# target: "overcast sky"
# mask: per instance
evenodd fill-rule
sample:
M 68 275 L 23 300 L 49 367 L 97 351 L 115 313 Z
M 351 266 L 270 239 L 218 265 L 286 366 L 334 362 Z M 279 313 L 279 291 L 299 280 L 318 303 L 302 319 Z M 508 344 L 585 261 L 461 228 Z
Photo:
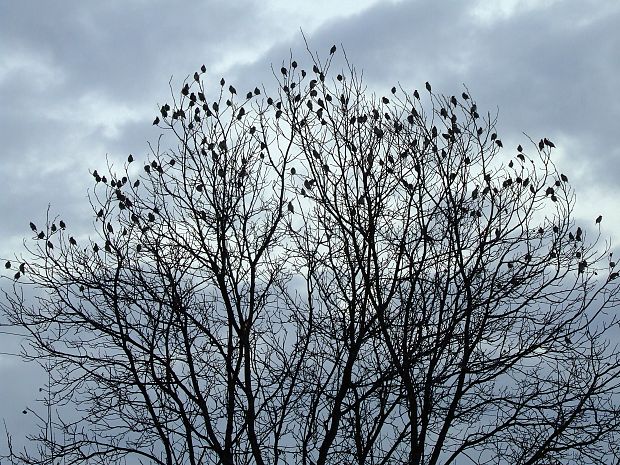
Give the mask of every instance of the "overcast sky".
M 12 257 L 29 234 L 28 221 L 44 225 L 47 207 L 86 233 L 91 222 L 87 194 L 94 184 L 88 171 L 125 159 L 129 152 L 142 159 L 148 152 L 148 141 L 156 141 L 159 131 L 151 125 L 159 104 L 169 99 L 169 80 L 177 86 L 204 63 L 207 67 L 207 81 L 216 84 L 222 76 L 242 89 L 273 82 L 271 66 L 279 68 L 283 60 L 306 53 L 300 29 L 304 31 L 311 48 L 324 57 L 333 43 L 343 46 L 355 68 L 362 69 L 370 87 L 386 91 L 397 82 L 407 89 L 421 88 L 429 80 L 437 92 L 460 95 L 465 83 L 481 109 L 499 113 L 499 130 L 506 147 L 526 142 L 524 132 L 536 140 L 547 136 L 557 147 L 554 156 L 559 169 L 569 175 L 577 194 L 577 217 L 587 224 L 603 213 L 603 235 L 620 240 L 620 221 L 618 175 L 620 171 L 620 100 L 617 93 L 620 86 L 620 0 L 455 0 L 395 1 L 356 0 L 270 1 L 70 0 L 56 1 L 0 0 L 0 258 Z M 35 370 L 11 356 L 0 355 L 0 417 L 16 435 L 27 429 L 32 418 L 20 414 L 25 405 L 32 405 L 40 382 Z M 14 351 L 17 343 L 14 337 L 0 333 L 0 352 Z M 0 452 L 6 447 L 0 438 Z

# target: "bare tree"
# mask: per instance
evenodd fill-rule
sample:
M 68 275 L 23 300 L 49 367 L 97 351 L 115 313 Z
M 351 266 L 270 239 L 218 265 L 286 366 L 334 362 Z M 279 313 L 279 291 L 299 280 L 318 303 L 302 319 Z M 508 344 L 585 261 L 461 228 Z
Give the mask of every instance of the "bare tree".
M 10 451 L 7 457 L 17 463 L 60 463 L 253 464 L 557 464 L 618 464 L 620 352 L 610 336 L 617 326 L 618 275 L 609 249 L 598 250 L 600 217 L 587 230 L 574 224 L 571 214 L 575 200 L 566 176 L 557 172 L 551 154 L 554 144 L 546 138 L 511 151 L 509 163 L 499 161 L 502 146 L 492 114 L 482 116 L 470 95 L 444 96 L 427 89 L 410 93 L 395 87 L 383 98 L 370 93 L 349 64 L 341 74 L 331 71 L 335 46 L 325 62 L 312 55 L 308 72 L 292 60 L 277 73 L 278 93 L 266 98 L 264 88 L 241 93 L 221 79 L 217 101 L 209 103 L 202 67 L 153 121 L 178 143 L 166 152 L 155 146 L 143 170 L 129 157 L 119 175 L 109 166 L 107 176 L 93 171 L 96 186 L 92 198 L 96 234 L 89 239 L 75 239 L 64 223 L 50 217 L 42 230 L 31 224 L 34 236 L 22 269 L 15 274 L 15 292 L 7 295 L 1 306 L 12 324 L 29 331 L 28 357 L 48 363 L 50 378 L 47 404 L 76 409 L 64 419 L 47 414 L 36 450 Z M 24 298 L 23 288 L 31 287 L 37 298 Z

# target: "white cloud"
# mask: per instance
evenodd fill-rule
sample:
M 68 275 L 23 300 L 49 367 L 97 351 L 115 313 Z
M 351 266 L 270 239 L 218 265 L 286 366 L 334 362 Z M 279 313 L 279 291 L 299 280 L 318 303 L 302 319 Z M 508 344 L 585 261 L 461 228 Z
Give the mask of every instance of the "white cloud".
M 58 107 L 46 114 L 46 118 L 52 121 L 61 122 L 66 125 L 74 128 L 74 134 L 78 139 L 86 134 L 90 134 L 94 131 L 101 131 L 101 135 L 107 139 L 115 139 L 120 136 L 125 125 L 141 120 L 146 122 L 146 118 L 151 114 L 147 111 L 153 107 L 149 104 L 138 107 L 111 98 L 103 92 L 96 90 L 84 93 L 75 99 L 65 101 Z
M 477 0 L 469 13 L 485 25 L 491 25 L 496 22 L 520 14 L 528 13 L 537 10 L 542 10 L 547 9 L 555 4 L 562 2 L 564 0 Z
M 0 48 L 0 86 L 14 79 L 19 80 L 23 82 L 24 87 L 28 87 L 37 92 L 39 92 L 59 86 L 64 82 L 66 76 L 62 69 L 55 63 L 49 53 L 41 52 L 23 48 L 15 48 L 5 45 Z

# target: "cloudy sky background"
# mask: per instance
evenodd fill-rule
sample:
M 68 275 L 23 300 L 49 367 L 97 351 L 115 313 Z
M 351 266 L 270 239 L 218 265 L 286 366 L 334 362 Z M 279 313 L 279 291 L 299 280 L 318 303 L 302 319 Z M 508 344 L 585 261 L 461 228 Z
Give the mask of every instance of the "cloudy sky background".
M 94 186 L 89 170 L 105 171 L 106 159 L 118 166 L 130 153 L 142 160 L 148 153 L 148 141 L 156 141 L 159 131 L 151 125 L 159 104 L 168 101 L 170 77 L 176 90 L 203 62 L 207 67 L 207 82 L 216 86 L 221 76 L 244 92 L 261 83 L 268 87 L 274 82 L 271 67 L 278 69 L 283 61 L 306 54 L 300 28 L 304 31 L 311 48 L 324 58 L 333 43 L 343 46 L 351 63 L 363 70 L 368 86 L 384 92 L 399 82 L 406 89 L 422 88 L 428 79 L 438 93 L 460 94 L 465 83 L 483 111 L 499 112 L 498 131 L 507 149 L 527 141 L 524 132 L 536 140 L 547 136 L 558 147 L 553 155 L 558 168 L 569 176 L 577 195 L 576 218 L 588 226 L 600 212 L 604 217 L 602 233 L 616 244 L 620 238 L 619 186 L 620 84 L 620 3 L 616 0 L 445 0 L 394 1 L 366 0 L 328 1 L 159 1 L 131 0 L 98 2 L 81 0 L 48 1 L 0 0 L 0 259 L 9 258 L 19 251 L 31 220 L 43 226 L 49 203 L 53 214 L 60 214 L 75 232 L 88 233 L 92 220 L 86 193 Z M 0 416 L 17 438 L 31 427 L 32 417 L 20 413 L 25 406 L 33 406 L 41 380 L 40 371 L 8 355 L 0 355 Z M 20 339 L 0 332 L 0 352 L 16 352 Z M 0 453 L 5 449 L 4 439 L 0 437 Z

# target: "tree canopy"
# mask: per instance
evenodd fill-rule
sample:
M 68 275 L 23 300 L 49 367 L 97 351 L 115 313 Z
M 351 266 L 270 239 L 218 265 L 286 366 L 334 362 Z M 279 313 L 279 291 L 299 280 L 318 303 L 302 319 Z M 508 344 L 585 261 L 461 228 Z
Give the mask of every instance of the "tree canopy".
M 92 171 L 94 232 L 89 238 L 72 236 L 70 225 L 51 217 L 41 229 L 34 218 L 24 259 L 5 263 L 16 289 L 1 302 L 10 322 L 29 331 L 29 355 L 49 367 L 50 384 L 46 403 L 76 409 L 68 417 L 44 416 L 37 447 L 8 453 L 13 462 L 200 464 L 499 464 L 618 464 L 620 352 L 611 335 L 617 328 L 618 275 L 611 251 L 599 244 L 601 216 L 579 226 L 573 218 L 574 195 L 567 176 L 555 169 L 552 140 L 524 141 L 516 148 L 504 147 L 492 115 L 481 110 L 466 89 L 458 96 L 435 93 L 428 81 L 420 91 L 394 86 L 384 96 L 370 93 L 353 66 L 335 72 L 335 45 L 324 60 L 310 54 L 305 68 L 292 59 L 275 72 L 276 92 L 260 86 L 245 92 L 224 81 L 211 80 L 204 65 L 161 108 L 153 123 L 177 142 L 173 148 L 156 147 L 142 164 L 130 154 L 121 170 Z M 36 291 L 36 300 L 23 298 L 25 286 Z

